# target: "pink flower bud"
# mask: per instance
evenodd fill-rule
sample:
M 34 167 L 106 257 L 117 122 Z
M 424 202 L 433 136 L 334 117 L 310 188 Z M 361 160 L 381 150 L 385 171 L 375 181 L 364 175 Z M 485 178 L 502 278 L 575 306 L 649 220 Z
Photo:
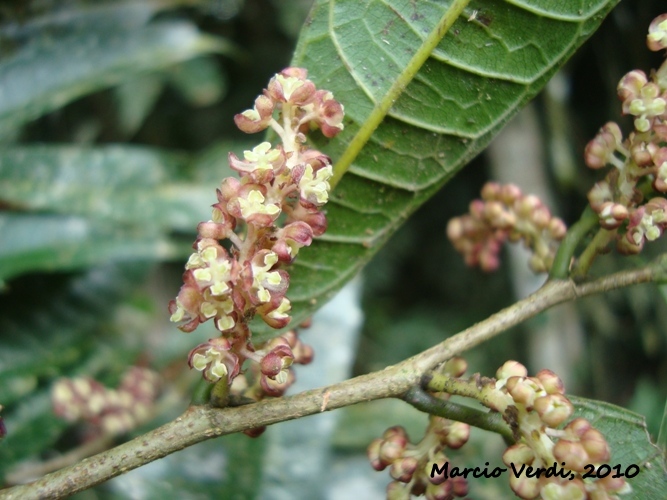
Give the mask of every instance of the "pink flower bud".
M 290 347 L 286 340 L 281 337 L 278 337 L 270 342 L 268 346 L 271 350 L 263 357 L 260 363 L 261 372 L 269 378 L 274 378 L 283 370 L 290 367 L 294 360 L 294 356 Z
M 548 229 L 550 237 L 557 241 L 562 240 L 565 236 L 567 232 L 567 228 L 564 222 L 560 218 L 554 217 L 549 221 Z
M 449 427 L 449 431 L 446 435 L 445 442 L 449 448 L 456 449 L 460 448 L 468 441 L 470 434 L 470 426 L 467 424 L 459 422 L 453 422 Z
M 625 206 L 614 202 L 605 202 L 599 205 L 599 209 L 600 225 L 606 229 L 614 229 L 620 226 L 624 220 L 628 218 L 629 212 Z
M 438 485 L 448 480 L 448 478 L 446 478 L 444 473 L 440 474 L 436 474 L 431 478 L 431 474 L 433 470 L 433 465 L 436 465 L 438 470 L 443 470 L 447 462 L 447 458 L 441 453 L 440 453 L 433 457 L 433 461 L 428 461 L 425 465 L 422 472 L 423 476 L 427 477 L 429 482 L 434 485 Z
M 410 500 L 411 496 L 410 490 L 402 483 L 396 481 L 392 481 L 387 485 L 386 496 L 386 500 Z
M 311 244 L 313 236 L 313 231 L 310 225 L 302 221 L 295 221 L 286 225 L 281 229 L 277 231 L 277 236 L 279 240 L 282 239 L 290 240 L 295 243 L 298 247 L 307 246 Z
M 444 371 L 448 374 L 454 377 L 459 377 L 463 375 L 467 369 L 468 365 L 465 359 L 457 356 L 449 359 L 444 366 Z
M 286 74 L 279 73 L 272 78 L 269 83 L 266 90 L 266 94 L 273 102 L 289 102 L 296 105 L 305 105 L 312 97 L 316 90 L 314 84 L 309 80 Z
M 452 479 L 452 493 L 457 497 L 465 497 L 468 493 L 469 488 L 467 480 L 461 476 Z
M 561 499 L 584 500 L 589 497 L 584 485 L 582 481 L 578 480 L 573 480 L 572 482 L 562 483 L 557 483 L 552 480 L 541 489 L 541 498 L 556 499 Z
M 300 80 L 306 80 L 308 72 L 305 68 L 295 67 L 287 67 L 280 72 L 281 75 L 288 77 L 292 77 L 296 78 Z
M 199 235 L 203 238 L 215 239 L 220 240 L 227 238 L 231 228 L 223 224 L 209 221 L 207 222 L 201 222 L 197 227 L 197 231 Z
M 581 443 L 564 439 L 560 439 L 554 446 L 553 453 L 558 462 L 565 462 L 567 468 L 579 472 L 583 472 L 586 465 L 592 461 Z
M 389 463 L 385 461 L 380 458 L 380 449 L 385 440 L 379 438 L 375 438 L 370 444 L 367 449 L 367 456 L 370 462 L 372 467 L 377 471 L 381 471 L 385 469 L 389 464 Z
M 662 14 L 654 19 L 649 26 L 649 32 L 647 36 L 647 45 L 649 50 L 656 51 L 667 48 L 667 14 Z
M 272 117 L 275 105 L 273 101 L 264 95 L 259 95 L 256 100 L 254 108 L 235 115 L 234 120 L 237 127 L 242 131 L 246 133 L 255 133 L 263 130 L 267 128 Z
M 531 465 L 535 457 L 533 450 L 527 445 L 522 443 L 518 443 L 511 446 L 504 451 L 502 458 L 503 462 L 508 466 L 513 463 L 516 467 L 522 464 Z
M 495 182 L 487 182 L 483 187 L 481 191 L 481 196 L 484 201 L 489 201 L 496 200 L 500 199 L 502 188 L 500 184 Z
M 432 484 L 426 485 L 425 496 L 427 500 L 450 500 L 454 498 L 453 493 L 453 486 L 454 480 L 459 478 L 455 478 L 441 483 L 436 485 Z M 414 487 L 412 493 L 415 494 Z
M 509 360 L 505 362 L 496 372 L 496 379 L 504 379 L 508 378 L 512 376 L 525 377 L 527 376 L 527 370 L 525 366 L 518 362 Z
M 616 493 L 620 494 L 627 493 L 631 492 L 629 485 L 622 477 L 614 477 L 614 474 L 611 474 L 603 478 L 596 481 L 596 485 L 601 486 L 606 492 L 611 493 Z
M 386 439 L 381 443 L 379 454 L 381 461 L 388 464 L 400 459 L 405 451 L 407 442 L 401 439 L 398 438 L 394 439 Z
M 638 166 L 643 167 L 648 167 L 653 165 L 652 155 L 648 147 L 646 142 L 640 142 L 634 144 L 631 148 L 631 155 L 633 160 Z
M 572 435 L 574 437 L 579 438 L 585 434 L 592 427 L 589 421 L 581 417 L 580 417 L 573 420 L 565 426 L 565 431 Z
M 241 184 L 239 180 L 232 177 L 228 177 L 222 181 L 220 189 L 217 190 L 217 194 L 218 200 L 221 204 L 227 205 L 230 201 L 238 197 Z
M 598 169 L 603 167 L 610 162 L 611 158 L 615 151 L 620 145 L 622 141 L 622 134 L 619 126 L 614 122 L 609 122 L 602 127 L 598 133 L 587 145 L 584 153 L 584 157 L 586 165 L 594 169 Z
M 542 369 L 536 374 L 536 378 L 539 379 L 547 394 L 564 394 L 564 385 L 562 381 L 553 371 L 546 369 Z
M 609 447 L 602 433 L 596 429 L 592 428 L 586 431 L 580 438 L 582 444 L 592 463 L 604 463 L 609 461 L 610 457 L 610 452 Z
M 484 215 L 486 208 L 486 203 L 481 200 L 476 199 L 471 201 L 469 205 L 469 212 L 471 216 L 477 219 L 482 220 L 484 219 Z
M 630 110 L 626 110 L 626 102 L 629 108 L 629 101 L 630 101 L 638 96 L 641 90 L 648 82 L 646 75 L 642 70 L 633 70 L 625 75 L 618 84 L 617 91 L 620 100 L 623 101 L 623 111 L 626 115 Z
M 322 103 L 320 114 L 320 127 L 324 136 L 328 138 L 334 138 L 344 127 L 342 122 L 344 115 L 344 106 L 332 98 L 330 98 Z
M 265 393 L 269 396 L 274 397 L 282 396 L 285 392 L 295 381 L 295 376 L 292 370 L 287 370 L 285 379 L 278 377 L 274 380 L 262 374 L 260 378 L 260 386 Z
M 281 335 L 285 339 L 292 350 L 294 357 L 294 362 L 300 364 L 307 364 L 311 362 L 314 355 L 312 347 L 302 342 L 299 338 L 295 330 L 290 330 Z M 298 325 L 303 328 L 303 324 Z
M 301 221 L 307 224 L 311 227 L 313 235 L 314 237 L 321 236 L 326 231 L 327 225 L 326 217 L 322 211 L 315 209 L 306 209 L 299 203 L 294 209 L 290 215 L 290 221 Z
M 607 202 L 611 202 L 613 199 L 613 195 L 609 183 L 605 181 L 602 181 L 595 184 L 588 194 L 588 199 L 591 206 L 594 211 L 598 213 L 601 211 L 603 203 Z
M 509 478 L 510 486 L 517 496 L 523 499 L 532 499 L 537 498 L 540 492 L 539 479 L 536 477 L 529 477 L 524 474 L 517 476 L 510 473 Z
M 534 408 L 540 416 L 541 420 L 550 427 L 555 428 L 565 422 L 574 412 L 574 408 L 571 402 L 562 394 L 552 394 L 546 396 L 537 398 L 534 403 Z
M 406 457 L 404 458 L 399 458 L 392 463 L 390 470 L 390 474 L 393 479 L 405 483 L 409 483 L 418 467 L 418 460 L 414 457 Z
M 516 211 L 519 216 L 520 217 L 525 219 L 530 218 L 534 211 L 541 207 L 542 207 L 542 202 L 537 196 L 533 195 L 527 195 L 519 199 L 516 203 Z
M 643 238 L 639 243 L 635 243 L 628 233 L 623 237 L 619 238 L 617 242 L 617 249 L 621 254 L 626 255 L 635 255 L 640 253 L 643 248 L 645 242 Z
M 263 434 L 266 430 L 266 426 L 260 426 L 262 427 L 251 428 L 253 429 L 248 429 L 243 431 L 244 434 L 251 438 L 256 438 Z
M 384 440 L 397 440 L 401 441 L 403 447 L 408 441 L 408 436 L 406 430 L 401 426 L 392 426 L 384 431 L 383 436 L 382 436 Z
M 522 197 L 522 193 L 521 189 L 517 186 L 513 184 L 505 184 L 500 187 L 500 198 L 503 203 L 508 206 L 511 206 Z
M 524 405 L 529 409 L 533 406 L 537 393 L 535 385 L 528 379 L 524 377 L 518 377 L 514 376 L 507 379 L 506 387 L 508 392 L 512 397 L 516 403 Z

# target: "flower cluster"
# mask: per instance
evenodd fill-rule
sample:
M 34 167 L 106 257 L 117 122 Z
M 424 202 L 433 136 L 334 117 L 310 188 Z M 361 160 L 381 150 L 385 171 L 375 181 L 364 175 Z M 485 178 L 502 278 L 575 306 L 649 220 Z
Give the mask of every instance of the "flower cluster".
M 661 236 L 667 226 L 667 203 L 663 195 L 667 192 L 667 82 L 667 60 L 657 71 L 648 76 L 643 71 L 634 70 L 622 77 L 617 89 L 623 113 L 634 116 L 634 129 L 625 139 L 620 128 L 615 122 L 608 122 L 588 144 L 585 151 L 585 162 L 591 169 L 600 169 L 609 165 L 612 167 L 606 177 L 592 188 L 588 195 L 590 205 L 600 218 L 600 226 L 615 233 L 618 251 L 628 254 L 635 254 L 641 251 L 646 241 L 653 241 Z M 648 48 L 655 51 L 667 48 L 667 14 L 663 14 L 651 22 L 647 39 Z M 644 194 L 651 191 L 656 196 L 648 197 Z
M 205 379 L 212 383 L 222 379 L 233 380 L 230 390 L 233 395 L 258 401 L 267 396 L 280 397 L 294 381 L 294 375 L 291 369 L 292 364 L 309 364 L 313 358 L 313 349 L 299 340 L 296 330 L 289 330 L 281 335 L 260 344 L 254 346 L 249 343 L 232 351 L 232 343 L 224 337 L 212 339 L 192 350 L 189 356 L 189 366 L 202 372 Z M 245 373 L 245 377 L 235 378 L 240 371 L 240 358 L 254 361 Z
M 413 495 L 425 495 L 428 500 L 450 499 L 467 496 L 468 488 L 467 480 L 462 477 L 445 478 L 444 474 L 432 475 L 434 462 L 440 470 L 451 460 L 445 454 L 446 448 L 457 449 L 461 447 L 468 441 L 470 430 L 469 425 L 435 416 L 431 416 L 424 438 L 417 444 L 410 443 L 404 428 L 399 426 L 388 428 L 381 438 L 375 439 L 369 446 L 367 451 L 370 462 L 374 469 L 380 471 L 390 466 L 390 474 L 394 481 L 387 486 L 387 499 L 392 500 L 408 499 Z M 468 366 L 462 358 L 454 358 L 445 365 L 444 370 L 452 376 L 461 376 Z M 445 393 L 439 397 L 448 398 Z
M 235 116 L 235 123 L 243 132 L 252 133 L 271 128 L 279 137 L 282 144 L 261 143 L 240 158 L 230 152 L 229 163 L 241 178 L 225 178 L 217 192 L 217 203 L 213 205 L 211 220 L 199 224 L 193 253 L 187 262 L 182 287 L 176 299 L 170 303 L 171 321 L 178 323 L 181 330 L 191 332 L 201 323 L 212 319 L 221 336 L 195 347 L 189 355 L 189 366 L 203 372 L 204 379 L 214 382 L 225 378 L 230 385 L 247 359 L 258 361 L 267 387 L 275 383 L 285 385 L 284 373 L 296 356 L 287 342 L 278 343 L 269 349 L 255 350 L 247 323 L 257 314 L 272 328 L 283 328 L 290 322 L 290 302 L 286 297 L 290 276 L 280 267 L 293 261 L 302 247 L 310 245 L 313 238 L 325 232 L 327 223 L 322 207 L 328 200 L 332 171 L 331 160 L 321 152 L 307 148 L 305 134 L 311 127 L 320 128 L 325 136 L 332 137 L 342 130 L 343 108 L 328 91 L 316 89 L 303 68 L 287 68 L 272 78 L 263 94 L 256 98 L 254 108 Z
M 95 435 L 101 434 L 113 436 L 123 434 L 137 427 L 151 416 L 153 405 L 159 390 L 159 376 L 149 369 L 133 366 L 126 371 L 117 389 L 109 389 L 93 379 L 86 377 L 58 379 L 51 390 L 52 403 L 55 414 L 71 422 L 82 420 L 89 423 Z
M 559 377 L 550 370 L 542 370 L 533 377 L 528 377 L 526 367 L 515 361 L 507 361 L 496 373 L 497 380 L 485 379 L 483 404 L 501 413 L 512 429 L 516 443 L 508 448 L 502 456 L 505 464 L 519 470 L 522 465 L 545 469 L 552 467 L 559 470 L 558 474 L 547 477 L 529 477 L 525 474 L 509 476 L 511 489 L 521 498 L 532 499 L 540 497 L 546 499 L 591 499 L 610 500 L 632 490 L 623 478 L 614 478 L 610 475 L 593 481 L 581 479 L 587 464 L 598 466 L 610 461 L 610 450 L 604 436 L 583 418 L 575 418 L 562 429 L 558 428 L 572 416 L 574 407 L 564 394 L 564 386 Z
M 552 216 L 548 208 L 534 195 L 524 195 L 518 187 L 512 184 L 502 185 L 490 182 L 483 187 L 481 194 L 482 199 L 474 200 L 470 205 L 468 214 L 450 220 L 447 229 L 447 234 L 457 251 L 463 254 L 467 265 L 478 266 L 485 271 L 493 271 L 499 267 L 499 253 L 505 241 L 515 242 L 522 241 L 533 253 L 529 265 L 534 272 L 547 272 L 552 264 L 558 242 L 565 236 L 566 227 L 562 220 Z

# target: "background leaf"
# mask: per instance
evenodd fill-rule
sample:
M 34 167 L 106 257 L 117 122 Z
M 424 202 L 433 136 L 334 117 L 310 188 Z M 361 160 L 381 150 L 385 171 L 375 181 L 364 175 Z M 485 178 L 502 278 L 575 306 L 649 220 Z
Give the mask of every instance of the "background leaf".
M 0 279 L 7 279 L 28 271 L 49 271 L 78 269 L 114 261 L 156 260 L 187 256 L 189 245 L 176 243 L 151 231 L 141 231 L 135 227 L 112 226 L 73 216 L 0 214 L 0 229 L 4 237 L 0 241 Z
M 149 269 L 146 265 L 105 265 L 79 275 L 48 277 L 34 275 L 13 283 L 12 292 L 0 302 L 0 398 L 5 408 L 4 415 L 7 427 L 7 437 L 0 442 L 0 485 L 6 472 L 22 460 L 36 457 L 40 451 L 51 449 L 61 434 L 70 424 L 54 415 L 50 400 L 51 382 L 58 377 L 83 374 L 94 376 L 104 369 L 108 375 L 125 370 L 128 363 L 135 359 L 142 347 L 123 340 L 109 326 L 109 321 L 119 301 L 145 278 Z
M 622 472 L 631 465 L 638 465 L 641 471 L 633 478 L 627 480 L 633 489 L 632 498 L 644 499 L 655 498 L 661 498 L 667 490 L 667 467 L 664 452 L 651 442 L 646 426 L 645 419 L 641 416 L 620 407 L 603 402 L 568 396 L 575 406 L 574 418 L 583 417 L 590 421 L 593 426 L 603 433 L 612 451 L 610 466 L 621 465 Z
M 210 215 L 210 206 L 215 200 L 212 186 L 195 185 L 188 181 L 185 171 L 190 157 L 148 148 L 125 145 L 92 148 L 88 147 L 32 145 L 25 147 L 9 147 L 0 152 L 0 200 L 11 207 L 26 211 L 46 211 L 63 214 L 76 215 L 103 221 L 139 225 L 149 232 L 158 228 L 181 229 L 189 232 L 202 220 Z
M 296 321 L 302 319 L 346 282 L 366 263 L 403 221 L 484 147 L 509 118 L 528 102 L 586 38 L 592 34 L 609 10 L 616 4 L 616 0 L 589 0 L 575 4 L 528 0 L 513 2 L 486 0 L 471 2 L 410 81 L 408 77 L 419 51 L 423 50 L 441 20 L 452 13 L 453 2 L 372 1 L 361 3 L 353 0 L 317 1 L 301 35 L 292 65 L 306 67 L 317 86 L 330 90 L 346 109 L 345 130 L 334 141 L 316 140 L 314 145 L 333 157 L 338 175 L 350 167 L 332 194 L 327 210 L 330 226 L 326 234 L 300 255 L 292 270 L 289 294 Z M 371 122 L 389 105 L 390 111 L 374 133 Z M 404 82 L 405 89 L 396 88 L 396 81 Z
M 192 23 L 184 21 L 171 21 L 145 25 L 156 5 L 143 2 L 139 5 L 124 2 L 115 6 L 109 4 L 97 9 L 75 11 L 62 27 L 51 18 L 51 22 L 32 23 L 29 42 L 17 47 L 13 54 L 0 62 L 0 85 L 2 92 L 0 103 L 0 137 L 28 121 L 54 110 L 81 96 L 137 76 L 144 72 L 161 69 L 203 53 L 215 51 L 233 52 L 231 46 L 222 40 L 201 34 Z M 12 36 L 11 30 L 0 34 Z

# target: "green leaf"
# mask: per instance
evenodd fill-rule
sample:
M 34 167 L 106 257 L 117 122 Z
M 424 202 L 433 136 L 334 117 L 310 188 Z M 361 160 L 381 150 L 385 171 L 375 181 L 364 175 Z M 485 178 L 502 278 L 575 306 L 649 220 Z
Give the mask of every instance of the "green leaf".
M 27 122 L 56 109 L 81 96 L 135 77 L 145 72 L 158 70 L 207 52 L 231 50 L 229 45 L 222 40 L 199 33 L 194 25 L 183 21 L 161 22 L 136 28 L 135 23 L 110 22 L 102 13 L 98 16 L 91 16 L 84 28 L 71 30 L 63 29 L 54 36 L 47 31 L 34 38 L 10 57 L 0 62 L 0 87 L 2 91 L 0 102 L 0 135 L 4 135 Z
M 4 148 L 0 153 L 0 200 L 11 207 L 34 211 L 46 211 L 143 226 L 143 231 L 150 231 L 159 227 L 193 231 L 197 223 L 210 217 L 210 206 L 215 200 L 214 185 L 199 185 L 188 182 L 181 173 L 186 164 L 187 157 L 146 148 L 129 146 L 112 146 L 93 148 L 66 146 L 29 146 Z
M 74 366 L 83 367 L 84 357 L 94 351 L 94 357 L 102 349 L 101 345 L 103 329 L 99 326 L 113 313 L 116 303 L 133 287 L 144 278 L 150 266 L 135 263 L 131 265 L 108 265 L 89 270 L 78 276 L 29 276 L 13 283 L 11 290 L 0 296 L 0 403 L 7 406 L 22 398 L 29 396 L 43 378 L 53 378 L 62 374 L 67 367 Z
M 125 136 L 132 136 L 138 131 L 144 121 L 151 111 L 164 87 L 164 75 L 157 73 L 150 73 L 127 81 L 117 86 L 114 90 L 117 104 L 118 122 L 118 127 Z
M 179 256 L 186 256 L 190 251 L 185 244 L 177 244 L 152 232 L 135 228 L 106 225 L 79 217 L 48 215 L 21 215 L 0 213 L 0 232 L 4 236 L 0 241 L 0 279 L 7 279 L 27 271 L 44 270 L 48 271 L 77 269 L 107 262 L 111 260 L 120 261 L 139 260 L 152 261 L 169 259 Z
M 577 2 L 481 0 L 469 2 L 457 0 L 447 2 L 394 0 L 359 2 L 355 0 L 317 1 L 302 32 L 292 65 L 306 68 L 317 86 L 331 91 L 346 108 L 345 130 L 333 140 L 316 139 L 313 144 L 334 159 L 335 183 L 346 173 L 333 192 L 326 210 L 330 226 L 326 234 L 299 255 L 291 275 L 290 298 L 296 323 L 307 315 L 359 271 L 402 222 L 488 144 L 501 127 L 538 92 L 567 59 L 594 31 L 618 0 L 584 0 Z M 434 228 L 434 232 L 442 233 L 445 228 Z
M 227 91 L 228 84 L 226 76 L 222 72 L 216 60 L 211 57 L 199 57 L 177 65 L 171 68 L 168 74 L 172 83 L 193 106 L 209 106 L 222 99 Z
M 619 464 L 622 473 L 633 464 L 639 467 L 639 474 L 628 480 L 633 489 L 632 498 L 644 499 L 655 498 L 663 498 L 667 487 L 667 466 L 664 453 L 655 445 L 651 442 L 644 418 L 623 408 L 606 403 L 577 397 L 568 396 L 575 406 L 574 417 L 582 417 L 586 419 L 605 436 L 612 453 L 609 465 L 613 467 Z
M 61 434 L 70 424 L 54 416 L 51 404 L 49 390 L 43 390 L 28 400 L 21 403 L 12 413 L 7 415 L 5 419 L 7 430 L 7 435 L 0 443 L 0 484 L 4 483 L 3 479 L 8 470 L 24 459 L 39 458 L 39 453 L 43 450 L 51 448 Z

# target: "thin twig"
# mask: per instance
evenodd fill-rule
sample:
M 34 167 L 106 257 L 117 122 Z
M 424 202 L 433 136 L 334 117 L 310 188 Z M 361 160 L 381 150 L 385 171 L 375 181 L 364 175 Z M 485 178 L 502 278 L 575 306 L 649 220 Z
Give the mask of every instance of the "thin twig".
M 396 365 L 324 388 L 307 391 L 292 396 L 263 401 L 250 405 L 220 409 L 209 406 L 192 406 L 181 416 L 169 423 L 133 440 L 48 475 L 32 483 L 0 491 L 0 499 L 62 498 L 101 483 L 128 471 L 202 441 L 224 435 L 306 416 L 362 402 L 391 397 L 402 397 L 411 387 L 419 385 L 422 376 L 440 363 L 485 341 L 555 305 L 581 297 L 635 284 L 666 280 L 667 256 L 648 266 L 637 270 L 620 272 L 589 283 L 577 284 L 568 280 L 549 281 L 537 292 L 481 322 L 429 349 Z
M 481 429 L 496 433 L 502 436 L 508 446 L 514 443 L 512 431 L 505 421 L 500 413 L 492 411 L 485 411 L 455 403 L 451 401 L 442 399 L 434 396 L 420 387 L 416 386 L 410 389 L 402 399 L 421 411 L 448 419 L 460 421 Z

